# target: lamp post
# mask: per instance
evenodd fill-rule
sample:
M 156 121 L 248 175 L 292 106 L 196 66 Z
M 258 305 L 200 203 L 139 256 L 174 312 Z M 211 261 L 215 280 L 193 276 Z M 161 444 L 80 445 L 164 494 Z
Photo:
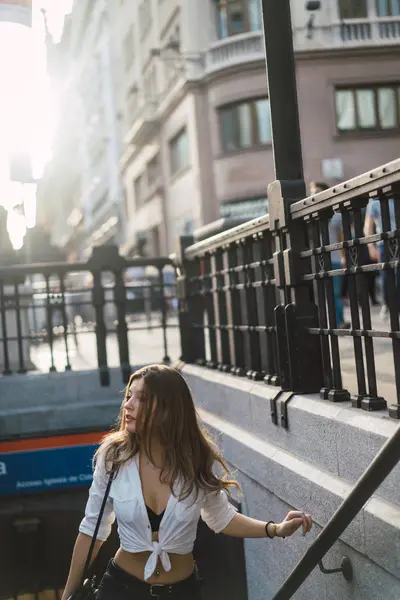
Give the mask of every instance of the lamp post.
M 305 229 L 291 220 L 291 205 L 306 196 L 306 188 L 304 179 L 294 55 L 290 0 L 262 0 L 263 26 L 265 41 L 267 74 L 269 91 L 275 180 L 268 187 L 269 226 L 273 239 L 274 249 L 273 256 L 280 302 L 275 311 L 276 328 L 279 333 L 277 341 L 279 355 L 281 359 L 281 387 L 286 391 L 297 390 L 319 392 L 324 383 L 319 339 L 307 333 L 307 328 L 318 326 L 317 312 L 312 293 L 307 285 L 296 285 L 298 274 L 294 265 L 299 263 L 301 253 L 305 248 Z M 298 354 L 297 348 L 305 350 Z
M 276 179 L 283 181 L 294 180 L 298 181 L 303 180 L 303 168 L 297 95 L 293 41 L 290 7 L 290 0 L 262 0 L 263 26 L 265 40 L 267 72 L 269 92 L 273 140 L 273 150 Z

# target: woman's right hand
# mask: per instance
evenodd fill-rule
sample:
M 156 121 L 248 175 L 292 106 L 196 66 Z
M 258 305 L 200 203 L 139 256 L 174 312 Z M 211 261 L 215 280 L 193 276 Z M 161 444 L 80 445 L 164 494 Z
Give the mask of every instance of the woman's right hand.
M 289 537 L 295 533 L 301 526 L 303 531 L 303 537 L 311 530 L 312 526 L 312 517 L 304 512 L 298 511 L 290 511 L 285 518 L 284 521 L 276 525 L 276 533 L 278 537 Z

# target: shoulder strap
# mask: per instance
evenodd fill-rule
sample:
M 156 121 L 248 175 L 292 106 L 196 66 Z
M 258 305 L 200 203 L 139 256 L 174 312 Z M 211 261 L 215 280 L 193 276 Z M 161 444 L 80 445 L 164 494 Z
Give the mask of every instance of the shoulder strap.
M 90 567 L 95 544 L 107 501 L 114 476 L 114 471 L 111 471 L 109 476 L 107 485 L 98 517 L 95 529 L 90 546 L 87 557 L 81 580 L 81 585 L 83 584 L 87 577 Z

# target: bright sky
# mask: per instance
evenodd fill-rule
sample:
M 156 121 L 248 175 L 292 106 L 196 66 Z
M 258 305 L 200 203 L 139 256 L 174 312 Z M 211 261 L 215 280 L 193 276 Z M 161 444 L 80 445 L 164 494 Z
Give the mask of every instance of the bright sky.
M 50 149 L 57 111 L 55 97 L 52 92 L 46 71 L 45 32 L 41 8 L 47 10 L 49 27 L 56 42 L 60 38 L 65 14 L 71 10 L 72 0 L 33 0 L 33 25 L 32 29 L 16 24 L 0 22 L 0 80 L 1 84 L 0 105 L 0 203 L 9 208 L 21 202 L 21 186 L 9 183 L 8 154 L 21 149 L 30 153 L 32 160 L 34 178 L 40 178 L 44 165 L 50 156 Z M 13 211 L 9 212 L 8 226 L 11 240 L 16 249 L 22 246 L 26 228 L 34 224 L 35 186 L 28 187 L 24 192 L 24 203 L 31 216 L 30 223 L 25 223 L 25 219 Z

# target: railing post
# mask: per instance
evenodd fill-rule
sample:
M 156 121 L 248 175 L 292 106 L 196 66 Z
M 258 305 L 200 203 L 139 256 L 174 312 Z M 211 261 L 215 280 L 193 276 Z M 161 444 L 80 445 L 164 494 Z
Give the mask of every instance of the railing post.
M 181 344 L 181 360 L 187 363 L 205 362 L 205 338 L 203 325 L 204 313 L 204 296 L 191 294 L 194 288 L 191 278 L 201 277 L 200 264 L 194 261 L 189 261 L 185 259 L 185 249 L 194 243 L 194 238 L 191 236 L 184 236 L 180 238 L 179 249 L 179 254 L 177 263 L 177 295 L 179 303 L 179 321 Z M 194 328 L 193 323 L 199 326 Z
M 113 298 L 117 313 L 117 326 L 116 330 L 123 383 L 127 383 L 131 372 L 129 353 L 128 331 L 126 321 L 126 294 L 123 279 L 123 272 L 126 265 L 125 259 L 120 256 L 116 245 L 106 245 L 93 248 L 92 255 L 86 265 L 93 275 L 93 290 L 92 295 L 96 318 L 96 337 L 98 364 L 101 386 L 110 386 L 110 376 L 107 353 L 107 327 L 105 319 L 104 310 L 107 302 L 104 288 L 101 281 L 102 272 L 109 271 L 115 275 L 115 284 L 113 292 Z
M 270 228 L 275 240 L 274 266 L 277 285 L 280 291 L 281 306 L 276 309 L 277 338 L 280 363 L 279 367 L 282 389 L 298 392 L 319 392 L 323 385 L 320 342 L 317 337 L 307 334 L 305 328 L 318 326 L 316 307 L 312 298 L 311 289 L 305 285 L 299 285 L 299 276 L 304 263 L 300 260 L 299 253 L 306 248 L 306 231 L 303 223 L 293 222 L 290 217 L 290 205 L 306 195 L 303 168 L 297 94 L 290 6 L 290 0 L 262 0 L 263 22 L 271 116 L 274 161 L 276 180 L 268 188 Z

